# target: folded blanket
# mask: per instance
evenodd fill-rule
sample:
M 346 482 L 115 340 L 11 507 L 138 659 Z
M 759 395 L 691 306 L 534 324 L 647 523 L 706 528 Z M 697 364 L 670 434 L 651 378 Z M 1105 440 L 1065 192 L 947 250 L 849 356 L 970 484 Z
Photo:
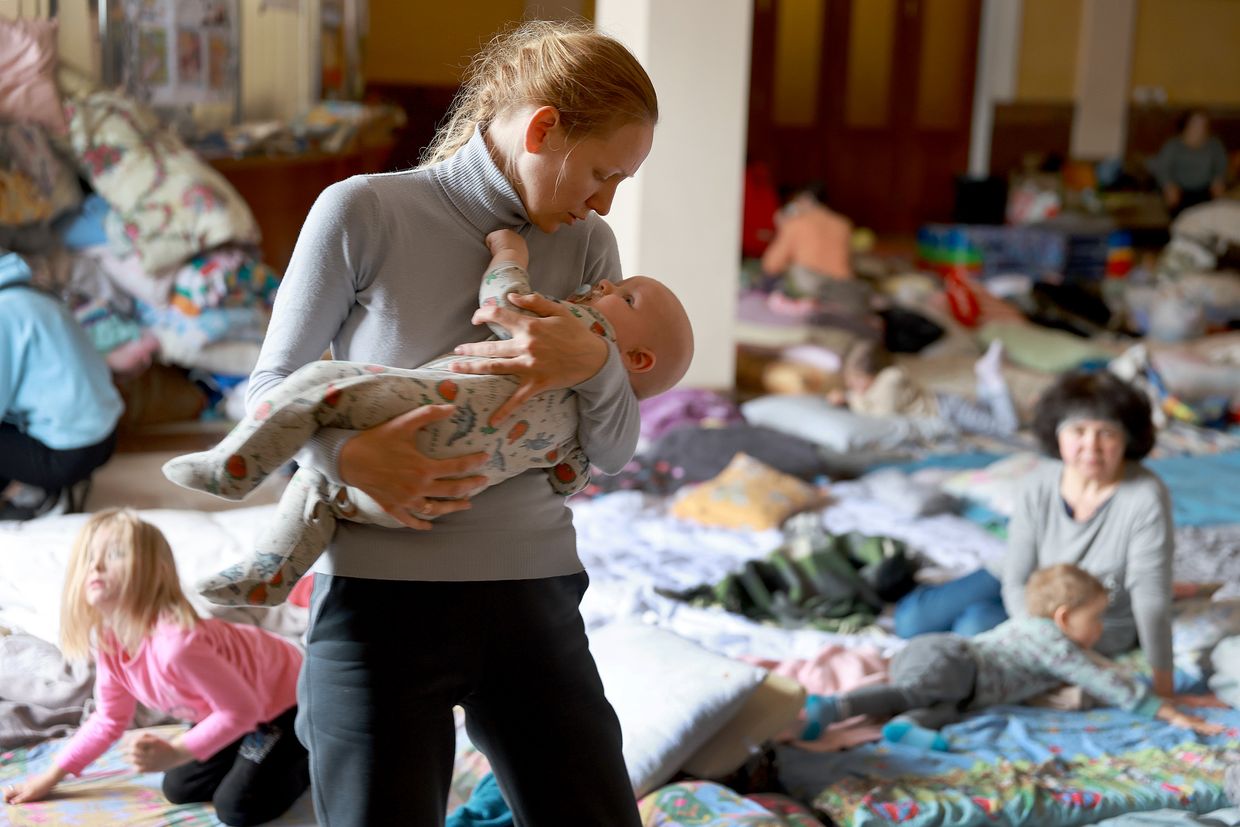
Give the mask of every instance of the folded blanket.
M 57 646 L 31 635 L 18 633 L 0 635 L 0 749 L 11 749 L 65 734 L 79 725 L 92 694 L 94 676 L 91 662 L 66 662 Z

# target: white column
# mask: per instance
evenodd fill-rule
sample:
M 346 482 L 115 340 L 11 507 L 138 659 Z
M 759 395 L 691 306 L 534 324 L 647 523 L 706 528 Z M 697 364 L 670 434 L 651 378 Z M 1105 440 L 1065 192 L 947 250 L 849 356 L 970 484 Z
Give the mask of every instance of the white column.
M 647 274 L 668 284 L 684 302 L 695 328 L 696 356 L 682 385 L 725 390 L 733 388 L 735 372 L 734 324 L 739 277 L 743 167 L 748 114 L 748 86 L 752 14 L 752 0 L 597 0 L 595 18 L 598 29 L 624 42 L 648 70 L 659 96 L 660 117 L 651 154 L 634 180 L 622 184 L 607 220 L 617 235 L 625 275 Z
M 1128 97 L 1137 10 L 1136 0 L 1089 0 L 1083 7 L 1075 94 L 1076 108 L 1071 135 L 1070 154 L 1073 159 L 1095 160 L 1122 155 L 1125 149 Z
M 995 104 L 1011 101 L 1015 93 L 1024 0 L 984 0 L 981 15 L 969 153 L 969 174 L 976 177 L 988 176 L 989 170 Z

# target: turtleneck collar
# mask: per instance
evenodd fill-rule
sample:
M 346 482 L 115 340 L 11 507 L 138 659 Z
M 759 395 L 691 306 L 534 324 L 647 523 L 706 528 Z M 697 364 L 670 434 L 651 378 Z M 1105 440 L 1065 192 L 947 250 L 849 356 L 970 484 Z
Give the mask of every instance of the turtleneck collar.
M 434 176 L 447 197 L 472 226 L 484 234 L 502 227 L 519 228 L 529 222 L 525 208 L 511 183 L 495 163 L 486 144 L 481 127 L 476 127 L 473 136 L 455 155 L 432 168 Z

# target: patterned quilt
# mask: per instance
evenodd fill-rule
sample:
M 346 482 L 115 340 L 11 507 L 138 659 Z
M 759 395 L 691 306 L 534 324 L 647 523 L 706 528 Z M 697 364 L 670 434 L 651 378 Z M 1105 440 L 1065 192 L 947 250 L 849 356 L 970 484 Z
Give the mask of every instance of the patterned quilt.
M 1211 739 L 1112 709 L 1070 712 L 1014 706 L 993 708 L 944 730 L 953 748 L 951 753 L 934 753 L 897 744 L 870 744 L 842 753 L 809 753 L 791 748 L 780 749 L 781 777 L 794 795 L 807 801 L 842 825 L 906 824 L 915 827 L 966 827 L 970 825 L 1085 825 L 1125 813 L 1168 808 L 1203 813 L 1228 806 L 1221 787 L 1224 767 L 1240 759 L 1240 712 L 1233 710 L 1202 710 L 1205 717 L 1232 725 L 1223 735 Z
M 81 777 L 67 777 L 46 801 L 18 806 L 0 805 L 0 825 L 19 827 L 79 825 L 83 827 L 162 827 L 167 824 L 182 827 L 217 827 L 222 824 L 215 816 L 213 807 L 208 804 L 172 805 L 161 795 L 161 773 L 138 774 L 122 761 L 119 742 L 89 767 Z M 62 738 L 26 748 L 0 753 L 0 787 L 45 769 L 64 743 Z M 281 818 L 267 823 L 275 827 L 309 827 L 316 824 L 309 795 L 305 795 Z M 173 725 L 148 730 L 170 737 L 184 727 Z

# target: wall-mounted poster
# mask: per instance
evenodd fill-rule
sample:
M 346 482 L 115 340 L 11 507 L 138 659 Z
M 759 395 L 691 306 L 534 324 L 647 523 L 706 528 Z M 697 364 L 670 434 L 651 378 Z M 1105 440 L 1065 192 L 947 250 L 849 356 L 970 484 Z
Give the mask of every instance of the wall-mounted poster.
M 240 13 L 238 0 L 99 0 L 105 14 L 103 71 L 105 82 L 123 85 L 135 97 L 157 108 L 179 109 L 205 103 L 225 104 L 238 107 L 240 91 Z

